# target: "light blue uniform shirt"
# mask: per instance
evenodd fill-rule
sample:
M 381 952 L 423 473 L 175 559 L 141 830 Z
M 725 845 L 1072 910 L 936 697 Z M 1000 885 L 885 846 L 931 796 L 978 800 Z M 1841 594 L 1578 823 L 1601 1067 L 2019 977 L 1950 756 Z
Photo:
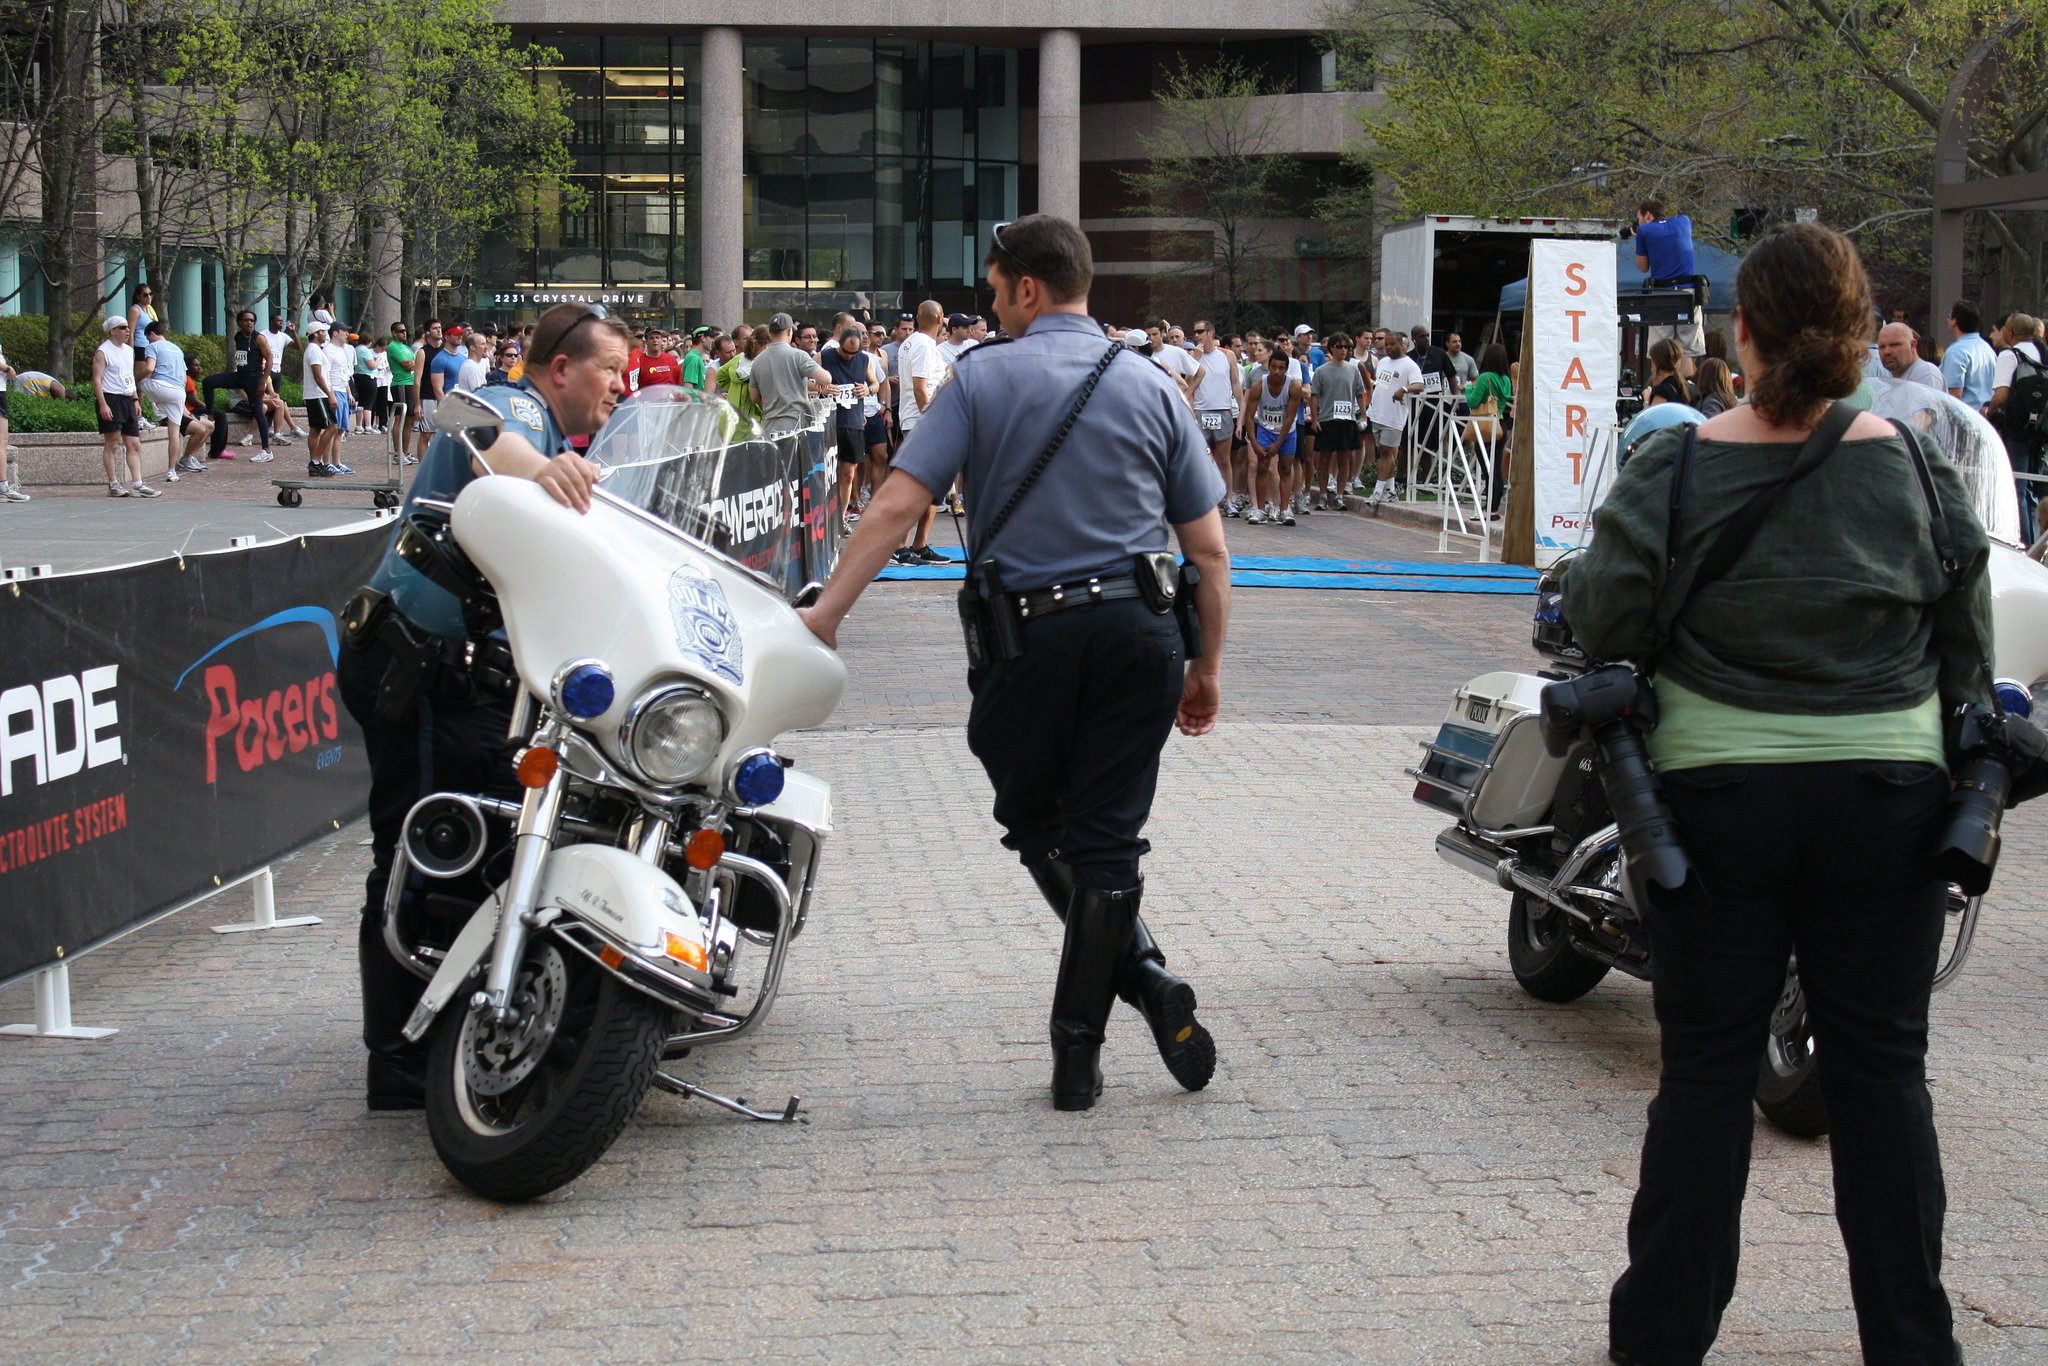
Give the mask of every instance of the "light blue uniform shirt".
M 1137 354 L 1113 359 L 1063 444 L 992 545 L 1005 591 L 1025 591 L 1132 571 L 1132 557 L 1169 548 L 1168 527 L 1198 520 L 1217 506 L 1225 491 L 1202 431 L 1172 378 L 1155 362 Z M 985 528 L 1046 449 L 1106 346 L 1100 324 L 1082 314 L 1041 315 L 1021 339 L 980 345 L 954 361 L 954 375 L 906 438 L 892 463 L 937 494 L 964 474 L 970 544 L 979 554 Z
M 1944 354 L 1941 368 L 1946 389 L 1960 390 L 1960 399 L 1974 409 L 1980 410 L 1992 399 L 1996 352 L 1980 334 L 1971 333 L 1956 340 Z
M 368 586 L 391 595 L 394 607 L 414 625 L 437 636 L 460 639 L 468 635 L 458 599 L 388 551 L 383 562 L 374 573 Z M 467 450 L 452 436 L 437 433 L 421 461 L 399 518 L 400 529 L 421 497 L 453 502 L 462 489 L 478 477 Z M 507 418 L 501 431 L 519 433 L 550 458 L 570 448 L 546 403 L 524 385 L 489 386 L 474 394 Z

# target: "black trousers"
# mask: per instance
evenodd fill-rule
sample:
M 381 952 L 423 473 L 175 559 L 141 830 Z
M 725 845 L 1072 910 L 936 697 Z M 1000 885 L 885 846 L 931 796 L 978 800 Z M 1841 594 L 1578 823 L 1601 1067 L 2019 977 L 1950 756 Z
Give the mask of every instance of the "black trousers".
M 242 393 L 248 400 L 252 408 L 262 450 L 270 448 L 272 433 L 270 420 L 263 401 L 263 382 L 261 377 L 228 372 L 207 377 L 200 386 L 200 392 L 205 406 L 216 407 L 215 394 L 220 388 Z
M 517 799 L 523 795 L 513 775 L 509 701 L 476 698 L 462 676 L 445 674 L 437 686 L 424 690 L 406 714 L 391 722 L 376 717 L 374 700 L 390 655 L 380 644 L 361 651 L 343 649 L 338 672 L 344 704 L 363 730 L 372 779 L 368 805 L 372 835 L 373 865 L 366 882 L 358 949 L 363 995 L 363 1039 L 371 1053 L 394 1058 L 415 1054 L 424 1047 L 406 1042 L 400 1033 L 426 984 L 391 956 L 382 937 L 385 894 L 404 817 L 418 798 L 439 790 Z M 480 901 L 483 895 L 484 869 L 463 880 L 430 882 L 415 872 L 404 894 L 414 905 L 431 889 Z
M 994 817 L 1006 832 L 1001 842 L 1028 864 L 1058 852 L 1082 886 L 1113 892 L 1138 886 L 1139 860 L 1151 847 L 1141 836 L 1156 791 L 1160 755 L 1175 718 L 1183 682 L 1183 651 L 1174 617 L 1152 613 L 1139 599 L 1126 599 L 1058 612 L 1023 625 L 1024 655 L 970 672 L 969 746 L 987 772 L 995 790 Z
M 1754 1122 L 1752 1094 L 1789 953 L 1797 951 L 1830 1118 L 1837 1221 L 1844 1237 L 1864 1359 L 1871 1366 L 1948 1366 L 1957 1359 L 1949 1303 L 1939 1277 L 1945 1193 L 1925 1071 L 1929 997 L 1943 930 L 1945 887 L 1931 877 L 1921 856 L 1949 789 L 1943 773 L 1931 764 L 1848 761 L 1789 765 L 1725 765 L 1666 774 L 1665 793 L 1714 904 L 1704 916 L 1652 913 L 1653 995 L 1663 1040 L 1660 1088 L 1649 1109 L 1639 1188 L 1627 1230 L 1630 1264 L 1610 1297 L 1611 1343 L 1643 1366 L 1701 1362 L 1734 1289 Z

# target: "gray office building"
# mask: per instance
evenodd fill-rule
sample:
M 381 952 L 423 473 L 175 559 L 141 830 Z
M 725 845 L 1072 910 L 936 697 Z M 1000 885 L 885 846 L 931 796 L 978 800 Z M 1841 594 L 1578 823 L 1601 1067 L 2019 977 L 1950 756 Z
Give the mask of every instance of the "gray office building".
M 842 307 L 884 316 L 931 296 L 957 309 L 987 304 L 979 264 L 994 224 L 1037 210 L 1079 218 L 1096 247 L 1098 315 L 1125 320 L 1208 293 L 1211 285 L 1159 244 L 1186 223 L 1133 217 L 1122 173 L 1144 164 L 1161 86 L 1183 57 L 1198 62 L 1222 52 L 1260 71 L 1275 92 L 1258 103 L 1276 116 L 1273 153 L 1298 164 L 1290 215 L 1263 224 L 1273 248 L 1254 263 L 1252 297 L 1287 319 L 1352 318 L 1367 294 L 1356 256 L 1331 245 L 1310 211 L 1316 192 L 1343 174 L 1338 151 L 1357 131 L 1355 112 L 1374 95 L 1336 90 L 1336 63 L 1313 39 L 1320 10 L 1308 0 L 1261 6 L 1141 1 L 1087 12 L 1065 0 L 1030 10 L 983 0 L 869 13 L 864 6 L 817 6 L 809 16 L 778 16 L 723 0 L 508 0 L 500 14 L 539 55 L 535 77 L 567 92 L 580 206 L 542 204 L 528 240 L 494 241 L 476 264 L 470 310 L 480 317 L 528 317 L 558 298 L 604 299 L 634 318 L 727 326 L 783 308 L 817 318 Z

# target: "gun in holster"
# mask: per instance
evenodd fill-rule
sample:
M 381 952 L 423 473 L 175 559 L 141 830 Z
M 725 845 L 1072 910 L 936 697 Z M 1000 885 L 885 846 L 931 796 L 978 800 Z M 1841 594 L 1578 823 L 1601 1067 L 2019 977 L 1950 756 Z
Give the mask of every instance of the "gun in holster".
M 517 674 L 508 649 L 496 640 L 458 640 L 427 634 L 394 609 L 390 596 L 365 585 L 352 596 L 342 612 L 342 636 L 349 648 L 359 651 L 380 643 L 390 659 L 379 681 L 374 711 L 380 720 L 397 721 L 405 715 L 422 692 L 439 684 L 499 697 L 509 696 L 517 685 Z
M 1014 661 L 1024 653 L 1020 619 L 1014 602 L 1003 592 L 997 567 L 992 557 L 969 565 L 965 584 L 956 596 L 970 670 L 985 668 L 996 661 Z
M 1134 575 L 1144 601 L 1157 614 L 1173 613 L 1182 639 L 1185 660 L 1202 658 L 1204 647 L 1196 590 L 1202 580 L 1199 569 L 1190 562 L 1182 562 L 1171 552 L 1140 553 L 1134 557 Z

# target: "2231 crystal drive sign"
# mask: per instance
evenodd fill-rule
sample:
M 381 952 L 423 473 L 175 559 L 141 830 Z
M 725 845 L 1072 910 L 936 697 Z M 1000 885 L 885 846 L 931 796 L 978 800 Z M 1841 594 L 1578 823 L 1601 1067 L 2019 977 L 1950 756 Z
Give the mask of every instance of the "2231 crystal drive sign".
M 335 689 L 340 643 L 336 614 L 349 593 L 367 579 L 390 539 L 388 526 L 94 573 L 27 581 L 0 595 L 0 792 L 0 983 L 66 958 L 284 854 L 361 813 L 369 781 L 359 737 Z

